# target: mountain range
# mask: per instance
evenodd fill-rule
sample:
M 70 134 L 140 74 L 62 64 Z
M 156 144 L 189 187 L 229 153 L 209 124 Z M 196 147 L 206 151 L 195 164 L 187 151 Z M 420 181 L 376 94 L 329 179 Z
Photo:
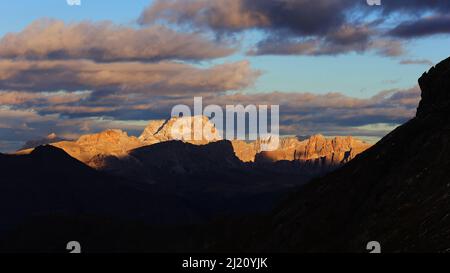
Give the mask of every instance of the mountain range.
M 205 145 L 215 142 L 224 141 L 206 116 L 196 116 L 194 117 L 184 117 L 150 121 L 148 125 L 139 137 L 130 136 L 122 130 L 112 129 L 96 134 L 81 136 L 77 141 L 62 141 L 54 135 L 38 141 L 30 141 L 25 145 L 26 149 L 22 149 L 18 154 L 27 154 L 35 147 L 44 144 L 50 144 L 55 147 L 61 148 L 71 156 L 97 169 L 108 168 L 107 162 L 101 162 L 101 158 L 108 158 L 115 157 L 119 159 L 129 158 L 135 149 L 176 140 L 171 136 L 174 124 L 184 118 L 191 127 L 191 135 L 195 134 L 194 125 L 197 121 L 206 128 L 210 128 L 214 132 L 212 141 L 205 140 L 187 141 L 182 142 L 197 145 Z M 267 152 L 261 151 L 261 145 L 259 141 L 254 142 L 235 140 L 231 141 L 234 154 L 243 162 L 263 162 L 296 161 L 312 164 L 317 164 L 326 167 L 339 166 L 351 160 L 358 154 L 370 147 L 371 145 L 352 137 L 344 137 L 326 138 L 321 135 L 315 135 L 305 139 L 300 139 L 296 137 L 287 137 L 281 138 L 280 145 L 276 151 Z M 38 144 L 33 148 L 32 143 Z
M 296 253 L 301 252 L 367 252 L 366 245 L 372 241 L 379 242 L 383 252 L 447 252 L 450 247 L 450 175 L 450 145 L 450 58 L 438 64 L 419 79 L 422 98 L 415 118 L 396 129 L 372 147 L 350 137 L 329 139 L 319 135 L 306 139 L 284 138 L 278 151 L 266 152 L 257 151 L 258 143 L 232 142 L 224 140 L 192 142 L 174 140 L 167 135 L 175 119 L 151 122 L 141 137 L 132 137 L 121 131 L 109 130 L 99 134 L 83 136 L 76 141 L 62 141 L 7 155 L 0 154 L 1 181 L 0 186 L 0 252 L 31 251 L 55 252 L 64 251 L 68 240 L 79 239 L 88 251 L 96 252 L 161 251 L 175 252 L 179 251 L 206 252 L 227 251 Z

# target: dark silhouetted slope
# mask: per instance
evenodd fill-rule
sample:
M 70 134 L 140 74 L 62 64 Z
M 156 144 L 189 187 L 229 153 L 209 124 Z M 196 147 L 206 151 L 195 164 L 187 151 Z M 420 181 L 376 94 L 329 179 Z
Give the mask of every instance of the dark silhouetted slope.
M 301 164 L 294 162 L 279 162 L 262 166 L 241 162 L 235 154 L 231 141 L 218 141 L 203 145 L 195 145 L 178 141 L 168 141 L 138 148 L 129 152 L 128 156 L 120 158 L 112 156 L 97 156 L 91 165 L 95 165 L 102 170 L 120 177 L 125 177 L 148 184 L 153 185 L 160 192 L 176 193 L 199 210 L 216 217 L 225 214 L 238 215 L 249 212 L 269 212 L 273 207 L 273 203 L 282 194 L 293 188 L 306 182 L 321 170 L 316 170 L 309 172 L 301 168 Z
M 340 169 L 320 179 L 314 180 L 284 202 L 276 211 L 259 238 L 266 238 L 258 242 L 253 242 L 253 246 L 260 250 L 300 252 L 320 252 L 335 251 L 366 252 L 366 244 L 370 241 L 379 241 L 384 252 L 420 251 L 448 251 L 450 247 L 450 65 L 449 58 L 423 75 L 419 81 L 423 98 L 418 109 L 417 117 L 392 132 L 374 146 Z
M 0 155 L 0 171 L 1 175 L 0 188 L 0 220 L 2 229 L 8 229 L 30 218 L 55 214 L 70 215 L 96 215 L 118 219 L 132 220 L 136 219 L 151 223 L 159 223 L 190 222 L 198 216 L 181 200 L 174 194 L 167 194 L 159 192 L 150 186 L 104 174 L 94 170 L 66 154 L 63 150 L 48 145 L 38 147 L 30 155 Z

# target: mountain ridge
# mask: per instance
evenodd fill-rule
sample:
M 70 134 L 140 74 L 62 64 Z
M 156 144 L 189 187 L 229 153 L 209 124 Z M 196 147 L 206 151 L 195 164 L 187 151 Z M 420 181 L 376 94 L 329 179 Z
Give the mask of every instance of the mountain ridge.
M 151 121 L 139 137 L 129 136 L 126 132 L 116 129 L 109 129 L 96 134 L 84 135 L 75 141 L 64 141 L 50 143 L 54 146 L 64 150 L 73 157 L 85 163 L 94 168 L 101 168 L 105 163 L 99 159 L 109 157 L 126 158 L 133 149 L 175 140 L 171 134 L 174 124 L 179 121 L 183 122 L 190 118 L 192 128 L 196 119 L 213 132 L 213 140 L 204 139 L 195 141 L 181 140 L 185 143 L 196 145 L 205 145 L 223 140 L 207 117 L 199 116 L 191 119 L 191 117 Z M 340 166 L 353 158 L 359 153 L 372 146 L 362 141 L 351 137 L 342 137 L 326 138 L 321 135 L 314 135 L 305 140 L 294 137 L 281 137 L 280 146 L 276 151 L 268 152 L 261 151 L 261 145 L 259 141 L 248 142 L 239 140 L 231 141 L 234 152 L 242 162 L 253 162 L 257 163 L 287 161 L 296 161 L 308 163 L 314 162 L 320 165 Z M 32 149 L 18 151 L 18 155 L 29 153 Z

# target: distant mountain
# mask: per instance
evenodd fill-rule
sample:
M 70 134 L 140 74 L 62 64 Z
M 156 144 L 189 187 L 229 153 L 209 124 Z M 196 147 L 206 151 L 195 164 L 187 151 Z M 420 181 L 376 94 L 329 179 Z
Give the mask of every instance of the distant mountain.
M 330 139 L 320 135 L 314 135 L 305 140 L 302 141 L 297 138 L 286 138 L 281 140 L 280 148 L 275 151 L 265 152 L 261 152 L 256 155 L 255 160 L 258 162 L 262 161 L 269 162 L 274 162 L 286 160 L 291 161 L 309 162 L 313 164 L 339 166 L 350 161 L 357 155 L 369 148 L 371 145 L 352 137 L 337 137 Z
M 366 244 L 370 241 L 377 241 L 381 244 L 383 252 L 448 252 L 450 248 L 449 228 L 450 224 L 450 64 L 450 58 L 437 65 L 419 79 L 419 83 L 422 90 L 422 99 L 415 118 L 395 130 L 375 145 L 338 170 L 322 178 L 316 179 L 302 188 L 279 207 L 265 224 L 261 232 L 251 244 L 239 247 L 247 250 L 252 249 L 287 252 L 366 252 Z
M 66 139 L 58 137 L 56 134 L 52 133 L 53 134 L 49 134 L 47 137 L 40 139 L 27 141 L 24 145 L 20 150 L 25 150 L 37 147 L 43 145 L 55 143 L 63 141 L 66 141 Z
M 73 157 L 96 169 L 107 169 L 106 162 L 101 159 L 107 159 L 111 161 L 112 157 L 122 158 L 128 157 L 130 152 L 135 149 L 175 140 L 179 140 L 189 144 L 198 145 L 204 145 L 221 141 L 220 135 L 208 118 L 204 116 L 188 117 L 172 118 L 167 120 L 151 121 L 138 139 L 120 130 L 109 130 L 96 134 L 82 136 L 76 141 L 47 141 L 31 142 L 26 145 L 32 149 L 21 150 L 20 154 L 30 152 L 33 148 L 33 143 L 37 145 L 50 143 L 54 146 L 64 150 Z M 344 137 L 326 138 L 320 134 L 305 139 L 292 137 L 281 138 L 280 145 L 276 151 L 266 152 L 261 151 L 261 143 L 257 141 L 250 142 L 235 140 L 231 142 L 233 152 L 241 162 L 255 162 L 259 164 L 270 163 L 282 161 L 297 161 L 308 165 L 323 166 L 325 171 L 331 167 L 337 167 L 351 160 L 358 154 L 372 146 L 352 137 Z M 191 128 L 191 135 L 189 139 L 193 139 L 196 123 L 210 129 L 212 140 L 203 139 L 199 140 L 174 139 L 173 133 L 175 124 L 182 124 Z
M 54 146 L 64 150 L 73 157 L 85 163 L 89 163 L 92 158 L 99 155 L 126 156 L 129 150 L 142 146 L 142 144 L 136 137 L 130 136 L 127 133 L 120 130 L 107 130 L 97 134 L 87 135 L 81 136 L 77 141 L 73 142 L 66 141 L 51 144 Z

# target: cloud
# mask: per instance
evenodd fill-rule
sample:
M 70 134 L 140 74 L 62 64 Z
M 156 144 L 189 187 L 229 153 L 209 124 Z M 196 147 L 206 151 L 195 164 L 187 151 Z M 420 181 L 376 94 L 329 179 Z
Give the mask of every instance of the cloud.
M 77 102 L 90 96 L 91 92 L 87 91 L 73 92 L 71 93 L 62 91 L 58 92 L 48 93 L 50 92 L 41 92 L 37 93 L 31 92 L 7 91 L 0 91 L 0 105 L 20 105 L 22 106 L 27 105 L 52 104 L 61 104 Z
M 450 34 L 450 15 L 437 15 L 428 17 L 416 19 L 409 21 L 403 22 L 391 30 L 389 31 L 389 35 L 396 37 L 405 38 L 415 38 L 434 35 L 441 34 Z
M 450 10 L 450 5 L 447 1 L 403 0 L 385 0 L 380 8 L 375 8 L 368 5 L 364 1 L 346 0 L 222 0 L 157 0 L 142 12 L 138 22 L 144 25 L 166 22 L 170 25 L 186 26 L 194 29 L 209 30 L 220 36 L 241 33 L 247 30 L 258 30 L 266 36 L 249 51 L 250 55 L 335 55 L 355 52 L 359 53 L 372 52 L 383 56 L 396 57 L 405 54 L 405 49 L 402 40 L 413 37 L 432 35 L 442 33 L 448 33 L 449 20 L 447 15 Z M 408 18 L 408 22 L 401 18 Z
M 399 63 L 403 65 L 424 65 L 433 66 L 434 64 L 431 60 L 425 59 L 403 59 L 405 60 L 401 60 Z
M 443 0 L 384 0 L 381 7 L 385 13 L 408 13 L 417 15 L 432 12 L 443 12 L 450 11 L 450 2 Z
M 142 24 L 148 24 L 153 23 L 159 20 L 163 20 L 177 24 L 188 24 L 195 27 L 204 28 L 210 28 L 219 32 L 235 32 L 254 28 L 270 30 L 279 30 L 288 31 L 303 35 L 313 35 L 326 32 L 342 25 L 345 21 L 345 16 L 344 12 L 345 8 L 351 6 L 354 1 L 350 0 L 304 0 L 300 1 L 292 0 L 283 0 L 279 1 L 265 0 L 252 1 L 248 0 L 157 0 L 141 14 L 139 21 Z
M 259 75 L 259 72 L 251 69 L 249 62 L 245 61 L 223 64 L 203 69 L 187 64 L 171 62 L 147 63 L 126 62 L 112 63 L 97 63 L 85 60 L 55 61 L 0 60 L 0 89 L 13 90 L 34 91 L 38 92 L 45 91 L 53 92 L 64 90 L 68 91 L 91 90 L 107 89 L 111 92 L 140 93 L 145 93 L 149 95 L 212 92 L 220 92 L 230 90 L 237 90 L 250 86 Z
M 273 37 L 262 41 L 247 53 L 250 55 L 301 55 L 314 56 L 333 55 L 331 56 L 350 53 L 358 53 L 373 52 L 381 56 L 395 57 L 403 55 L 405 50 L 403 45 L 400 41 L 380 39 L 376 40 L 362 40 L 359 42 L 338 43 L 327 38 L 323 39 L 320 38 L 314 39 L 301 40 L 287 39 Z
M 212 41 L 199 34 L 177 32 L 166 27 L 157 25 L 145 28 L 138 29 L 117 25 L 110 22 L 93 23 L 88 21 L 84 22 L 69 24 L 56 20 L 42 19 L 34 22 L 21 32 L 7 34 L 0 41 L 0 58 L 14 59 L 13 58 L 40 60 L 88 59 L 98 62 L 127 62 L 131 61 L 150 62 L 165 60 L 180 60 L 197 61 L 224 57 L 234 53 L 235 49 L 225 42 L 218 43 Z
M 203 105 L 218 105 L 222 106 L 239 104 L 246 105 L 280 105 L 280 113 L 281 125 L 283 134 L 307 134 L 322 133 L 330 135 L 340 127 L 341 134 L 347 130 L 347 134 L 353 133 L 356 127 L 367 126 L 374 124 L 401 124 L 414 116 L 420 99 L 420 90 L 417 86 L 412 88 L 403 90 L 395 89 L 383 91 L 370 98 L 364 99 L 351 97 L 338 93 L 319 94 L 307 93 L 286 93 L 280 92 L 253 94 L 240 93 L 230 94 L 208 94 L 203 97 Z M 166 117 L 174 105 L 181 104 L 192 106 L 194 98 L 187 96 L 181 96 L 168 99 L 164 98 L 156 99 L 150 102 L 141 101 L 133 104 L 140 107 L 132 109 L 136 115 L 132 118 L 143 120 L 157 116 Z M 131 110 L 114 112 L 117 118 L 126 119 Z M 286 128 L 301 128 L 301 131 L 286 130 Z M 378 138 L 383 136 L 387 131 L 382 134 L 377 134 Z
M 391 15 L 395 13 L 419 16 L 430 13 L 440 13 L 444 14 L 450 11 L 450 5 L 448 1 L 442 0 L 384 0 L 380 8 L 375 8 L 367 5 L 365 1 L 345 0 L 246 0 L 156 0 L 146 9 L 142 13 L 138 21 L 141 25 L 152 24 L 159 21 L 166 21 L 173 24 L 184 25 L 200 28 L 208 28 L 218 32 L 238 32 L 249 29 L 260 29 L 273 32 L 286 31 L 303 36 L 325 34 L 336 30 L 352 21 L 357 22 L 354 18 L 360 13 L 360 17 L 369 13 L 372 14 L 382 10 L 384 16 L 377 15 L 382 21 L 385 15 Z
M 280 105 L 280 125 L 281 133 L 285 135 L 309 135 L 319 133 L 327 135 L 351 135 L 375 138 L 384 136 L 392 127 L 402 123 L 414 116 L 420 97 L 420 91 L 419 86 L 403 90 L 395 89 L 383 91 L 370 98 L 356 98 L 337 93 L 320 94 L 306 93 L 286 93 L 280 92 L 251 94 L 247 93 L 209 93 L 203 94 L 203 106 L 214 104 L 222 106 L 239 104 L 246 105 Z M 124 129 L 135 135 L 141 132 L 149 120 L 169 118 L 172 107 L 179 104 L 193 105 L 193 95 L 147 96 L 140 94 L 129 96 L 122 94 L 110 94 L 105 97 L 96 98 L 92 92 L 89 97 L 75 102 L 68 101 L 65 103 L 32 105 L 20 104 L 0 107 L 0 139 L 5 142 L 18 141 L 23 141 L 40 138 L 54 132 L 60 136 L 68 138 L 76 138 L 82 134 L 98 132 L 109 128 Z M 385 124 L 383 126 L 374 126 L 378 124 Z
M 150 7 L 143 11 L 138 21 L 141 25 L 150 24 L 162 19 L 174 24 L 188 24 L 196 27 L 205 28 L 213 28 L 214 30 L 227 32 L 232 31 L 240 31 L 251 28 L 266 26 L 270 24 L 269 18 L 263 13 L 256 10 L 249 10 L 245 5 L 246 1 L 240 0 L 217 0 L 213 1 L 205 0 L 187 0 L 183 1 L 173 0 L 156 0 Z
M 43 114 L 31 109 L 16 109 L 5 106 L 0 106 L 0 152 L 13 152 L 19 149 L 27 140 L 39 139 L 53 132 L 60 137 L 68 139 L 75 139 L 84 134 L 95 132 L 99 132 L 107 129 L 116 128 L 125 130 L 132 134 L 138 134 L 145 128 L 146 122 L 131 121 L 123 120 L 116 120 L 108 118 L 97 117 L 87 118 L 66 118 L 58 114 Z
M 165 20 L 172 24 L 185 25 L 202 29 L 210 29 L 219 34 L 227 34 L 239 32 L 250 29 L 257 29 L 263 31 L 268 37 L 260 41 L 248 53 L 252 55 L 335 55 L 355 52 L 362 53 L 368 51 L 375 51 L 378 55 L 389 56 L 397 56 L 403 54 L 402 44 L 392 39 L 373 39 L 378 35 L 372 23 L 364 23 L 357 19 L 352 19 L 347 15 L 354 9 L 365 6 L 360 3 L 350 0 L 283 0 L 277 1 L 261 0 L 257 1 L 245 0 L 172 0 L 168 1 L 158 0 L 141 14 L 139 22 L 143 24 L 149 24 Z

